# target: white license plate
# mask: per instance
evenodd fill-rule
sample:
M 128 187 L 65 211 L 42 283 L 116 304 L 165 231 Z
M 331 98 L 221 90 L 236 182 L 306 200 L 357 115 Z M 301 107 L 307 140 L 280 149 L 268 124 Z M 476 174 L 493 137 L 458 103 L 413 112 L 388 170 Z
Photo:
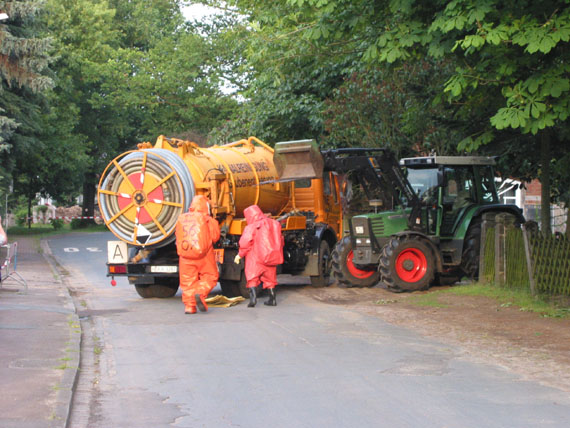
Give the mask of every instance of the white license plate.
M 150 269 L 151 273 L 174 273 L 178 272 L 178 266 L 151 266 Z

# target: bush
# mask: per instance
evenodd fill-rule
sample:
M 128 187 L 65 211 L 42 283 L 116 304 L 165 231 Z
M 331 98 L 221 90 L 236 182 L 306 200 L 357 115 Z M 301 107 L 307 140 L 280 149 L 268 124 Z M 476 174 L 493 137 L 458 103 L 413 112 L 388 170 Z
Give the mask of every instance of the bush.
M 71 220 L 70 226 L 72 230 L 80 229 L 85 227 L 82 223 L 81 219 L 79 219 L 75 218 Z
M 62 219 L 50 219 L 50 222 L 54 229 L 57 230 L 61 229 L 63 227 L 64 223 Z
M 18 226 L 23 226 L 27 224 L 27 218 L 28 212 L 27 208 L 23 207 L 16 210 L 14 214 L 15 216 L 16 222 Z

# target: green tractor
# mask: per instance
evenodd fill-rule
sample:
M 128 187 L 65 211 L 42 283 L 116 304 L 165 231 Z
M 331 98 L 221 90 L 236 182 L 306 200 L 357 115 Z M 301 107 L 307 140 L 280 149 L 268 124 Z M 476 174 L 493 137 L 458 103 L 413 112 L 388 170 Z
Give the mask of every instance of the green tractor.
M 521 225 L 524 221 L 521 210 L 514 205 L 500 204 L 496 190 L 493 158 L 476 156 L 462 157 L 433 156 L 402 159 L 399 164 L 390 150 L 361 151 L 357 154 L 341 151 L 323 152 L 325 167 L 351 174 L 367 193 L 372 212 L 353 216 L 349 222 L 349 234 L 336 245 L 332 255 L 332 272 L 339 284 L 348 287 L 365 287 L 374 285 L 379 281 L 388 289 L 395 292 L 426 290 L 432 283 L 451 284 L 466 276 L 473 279 L 478 277 L 482 215 L 486 213 L 511 213 Z M 379 198 L 370 195 L 374 189 Z

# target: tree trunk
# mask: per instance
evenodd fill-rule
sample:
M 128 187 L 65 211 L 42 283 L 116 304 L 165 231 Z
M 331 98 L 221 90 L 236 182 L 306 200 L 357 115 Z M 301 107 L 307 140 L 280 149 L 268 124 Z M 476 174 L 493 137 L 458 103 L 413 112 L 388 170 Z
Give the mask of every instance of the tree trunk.
M 82 217 L 90 217 L 94 216 L 95 201 L 96 187 L 96 175 L 90 172 L 85 174 L 85 178 L 83 186 L 83 202 Z M 94 219 L 82 219 L 81 224 L 85 225 L 94 223 Z
M 550 208 L 551 204 L 550 193 L 550 163 L 551 159 L 550 146 L 550 136 L 549 131 L 545 129 L 541 134 L 541 171 L 540 175 L 541 189 L 541 228 L 542 232 L 550 234 L 551 232 L 551 212 Z
M 28 228 L 31 229 L 32 219 L 32 198 L 29 194 L 28 196 L 28 209 L 27 220 Z

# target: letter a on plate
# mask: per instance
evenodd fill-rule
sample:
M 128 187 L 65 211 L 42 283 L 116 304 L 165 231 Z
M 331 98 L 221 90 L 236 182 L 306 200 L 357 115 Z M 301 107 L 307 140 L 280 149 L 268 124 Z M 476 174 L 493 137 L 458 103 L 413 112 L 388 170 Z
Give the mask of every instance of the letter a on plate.
M 113 264 L 119 264 L 128 262 L 128 255 L 127 244 L 122 241 L 108 241 L 108 263 Z

